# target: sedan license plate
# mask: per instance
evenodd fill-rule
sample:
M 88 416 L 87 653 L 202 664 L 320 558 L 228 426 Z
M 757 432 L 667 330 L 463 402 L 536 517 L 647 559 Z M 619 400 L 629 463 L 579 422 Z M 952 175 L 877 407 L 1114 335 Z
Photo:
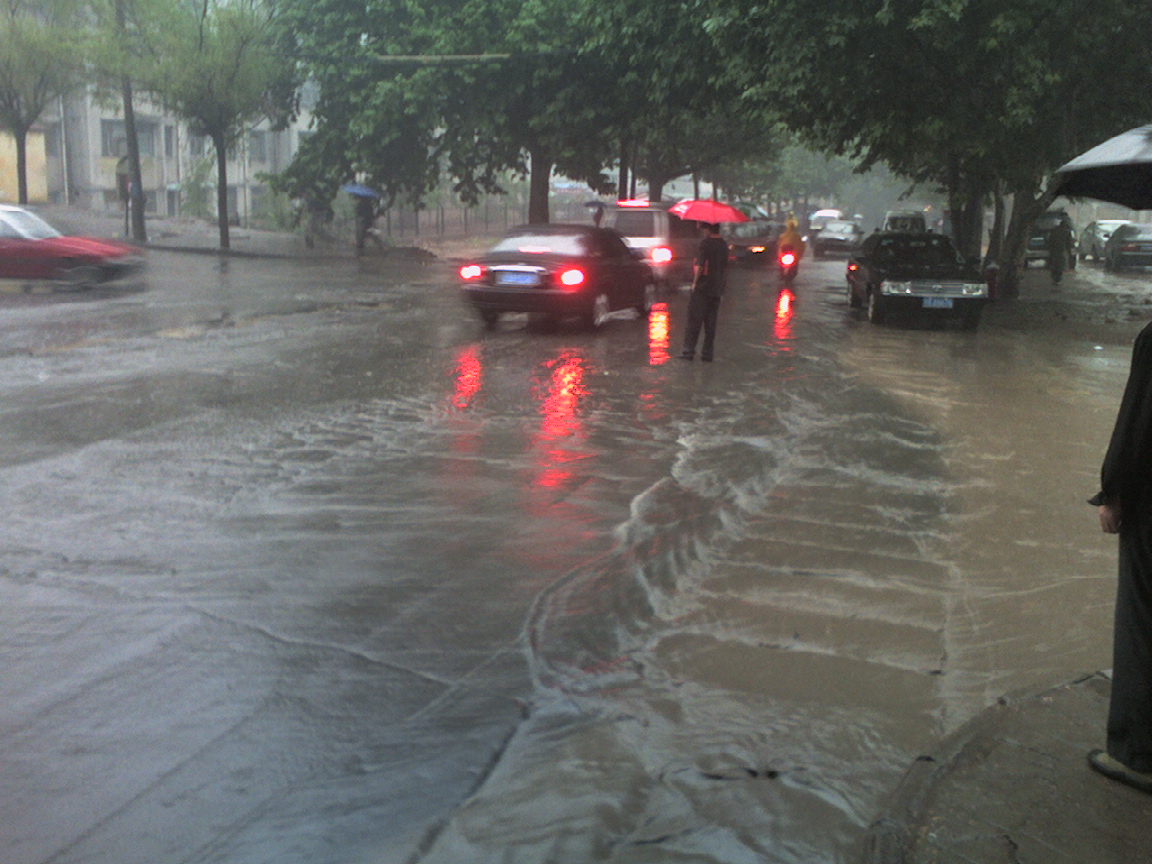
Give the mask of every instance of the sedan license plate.
M 953 309 L 953 299 L 946 297 L 926 297 L 922 299 L 922 308 L 930 309 Z
M 497 271 L 495 280 L 498 285 L 521 286 L 534 286 L 538 284 L 538 277 L 537 273 L 517 271 Z

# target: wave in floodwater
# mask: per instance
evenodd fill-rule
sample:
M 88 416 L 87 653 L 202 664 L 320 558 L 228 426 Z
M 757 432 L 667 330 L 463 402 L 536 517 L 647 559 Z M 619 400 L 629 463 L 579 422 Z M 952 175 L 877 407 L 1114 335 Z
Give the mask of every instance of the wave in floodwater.
M 908 762 L 940 731 L 947 698 L 950 615 L 953 569 L 945 557 L 951 487 L 938 434 L 823 360 L 791 358 L 796 365 L 788 394 L 767 388 L 717 394 L 697 421 L 683 424 L 672 470 L 634 499 L 612 553 L 564 577 L 539 596 L 526 629 L 538 693 L 535 709 L 480 792 L 453 818 L 421 861 L 625 861 L 806 862 L 845 860 Z

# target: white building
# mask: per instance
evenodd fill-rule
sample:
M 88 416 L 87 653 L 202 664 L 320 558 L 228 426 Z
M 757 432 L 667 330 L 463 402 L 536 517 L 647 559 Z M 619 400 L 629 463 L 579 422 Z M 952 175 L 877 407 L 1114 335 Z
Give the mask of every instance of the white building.
M 41 119 L 45 132 L 48 201 L 111 213 L 123 211 L 127 179 L 127 145 L 122 106 L 97 100 L 91 91 L 81 91 L 63 99 Z M 216 163 L 211 140 L 191 133 L 188 124 L 165 111 L 161 104 L 140 94 L 134 100 L 146 213 L 161 216 L 180 216 L 194 185 L 211 187 L 206 197 L 215 213 Z M 282 172 L 294 157 L 308 122 L 307 115 L 286 130 L 274 133 L 264 121 L 250 128 L 228 155 L 228 201 L 232 221 L 244 225 L 261 214 L 261 205 L 268 193 L 267 183 L 259 175 Z

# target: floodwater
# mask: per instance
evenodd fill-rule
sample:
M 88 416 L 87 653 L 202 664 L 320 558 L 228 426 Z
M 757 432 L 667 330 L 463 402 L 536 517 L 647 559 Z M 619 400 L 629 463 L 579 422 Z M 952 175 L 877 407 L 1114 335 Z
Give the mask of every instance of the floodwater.
M 5 503 L 0 568 L 0 857 L 8 864 L 222 862 L 783 862 L 854 862 L 867 828 L 913 759 L 1006 693 L 1045 688 L 1108 665 L 1115 549 L 1088 506 L 1145 303 L 1146 277 L 1081 270 L 1055 292 L 1030 273 L 1022 300 L 992 306 L 977 333 L 905 323 L 875 328 L 846 306 L 840 261 L 807 262 L 791 291 L 758 270 L 739 273 L 723 306 L 717 363 L 678 361 L 685 297 L 669 296 L 648 321 L 616 319 L 596 333 L 539 330 L 511 317 L 489 334 L 458 301 L 447 264 L 383 269 L 346 262 L 232 261 L 154 253 L 144 284 L 87 295 L 0 295 L 0 485 Z

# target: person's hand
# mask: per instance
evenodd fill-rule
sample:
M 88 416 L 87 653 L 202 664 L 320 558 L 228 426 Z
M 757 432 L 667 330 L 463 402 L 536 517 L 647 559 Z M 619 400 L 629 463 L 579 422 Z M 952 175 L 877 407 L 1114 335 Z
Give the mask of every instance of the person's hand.
M 1119 506 L 1115 505 L 1104 504 L 1098 507 L 1098 512 L 1101 528 L 1104 533 L 1115 534 L 1119 533 L 1121 522 L 1121 512 Z

